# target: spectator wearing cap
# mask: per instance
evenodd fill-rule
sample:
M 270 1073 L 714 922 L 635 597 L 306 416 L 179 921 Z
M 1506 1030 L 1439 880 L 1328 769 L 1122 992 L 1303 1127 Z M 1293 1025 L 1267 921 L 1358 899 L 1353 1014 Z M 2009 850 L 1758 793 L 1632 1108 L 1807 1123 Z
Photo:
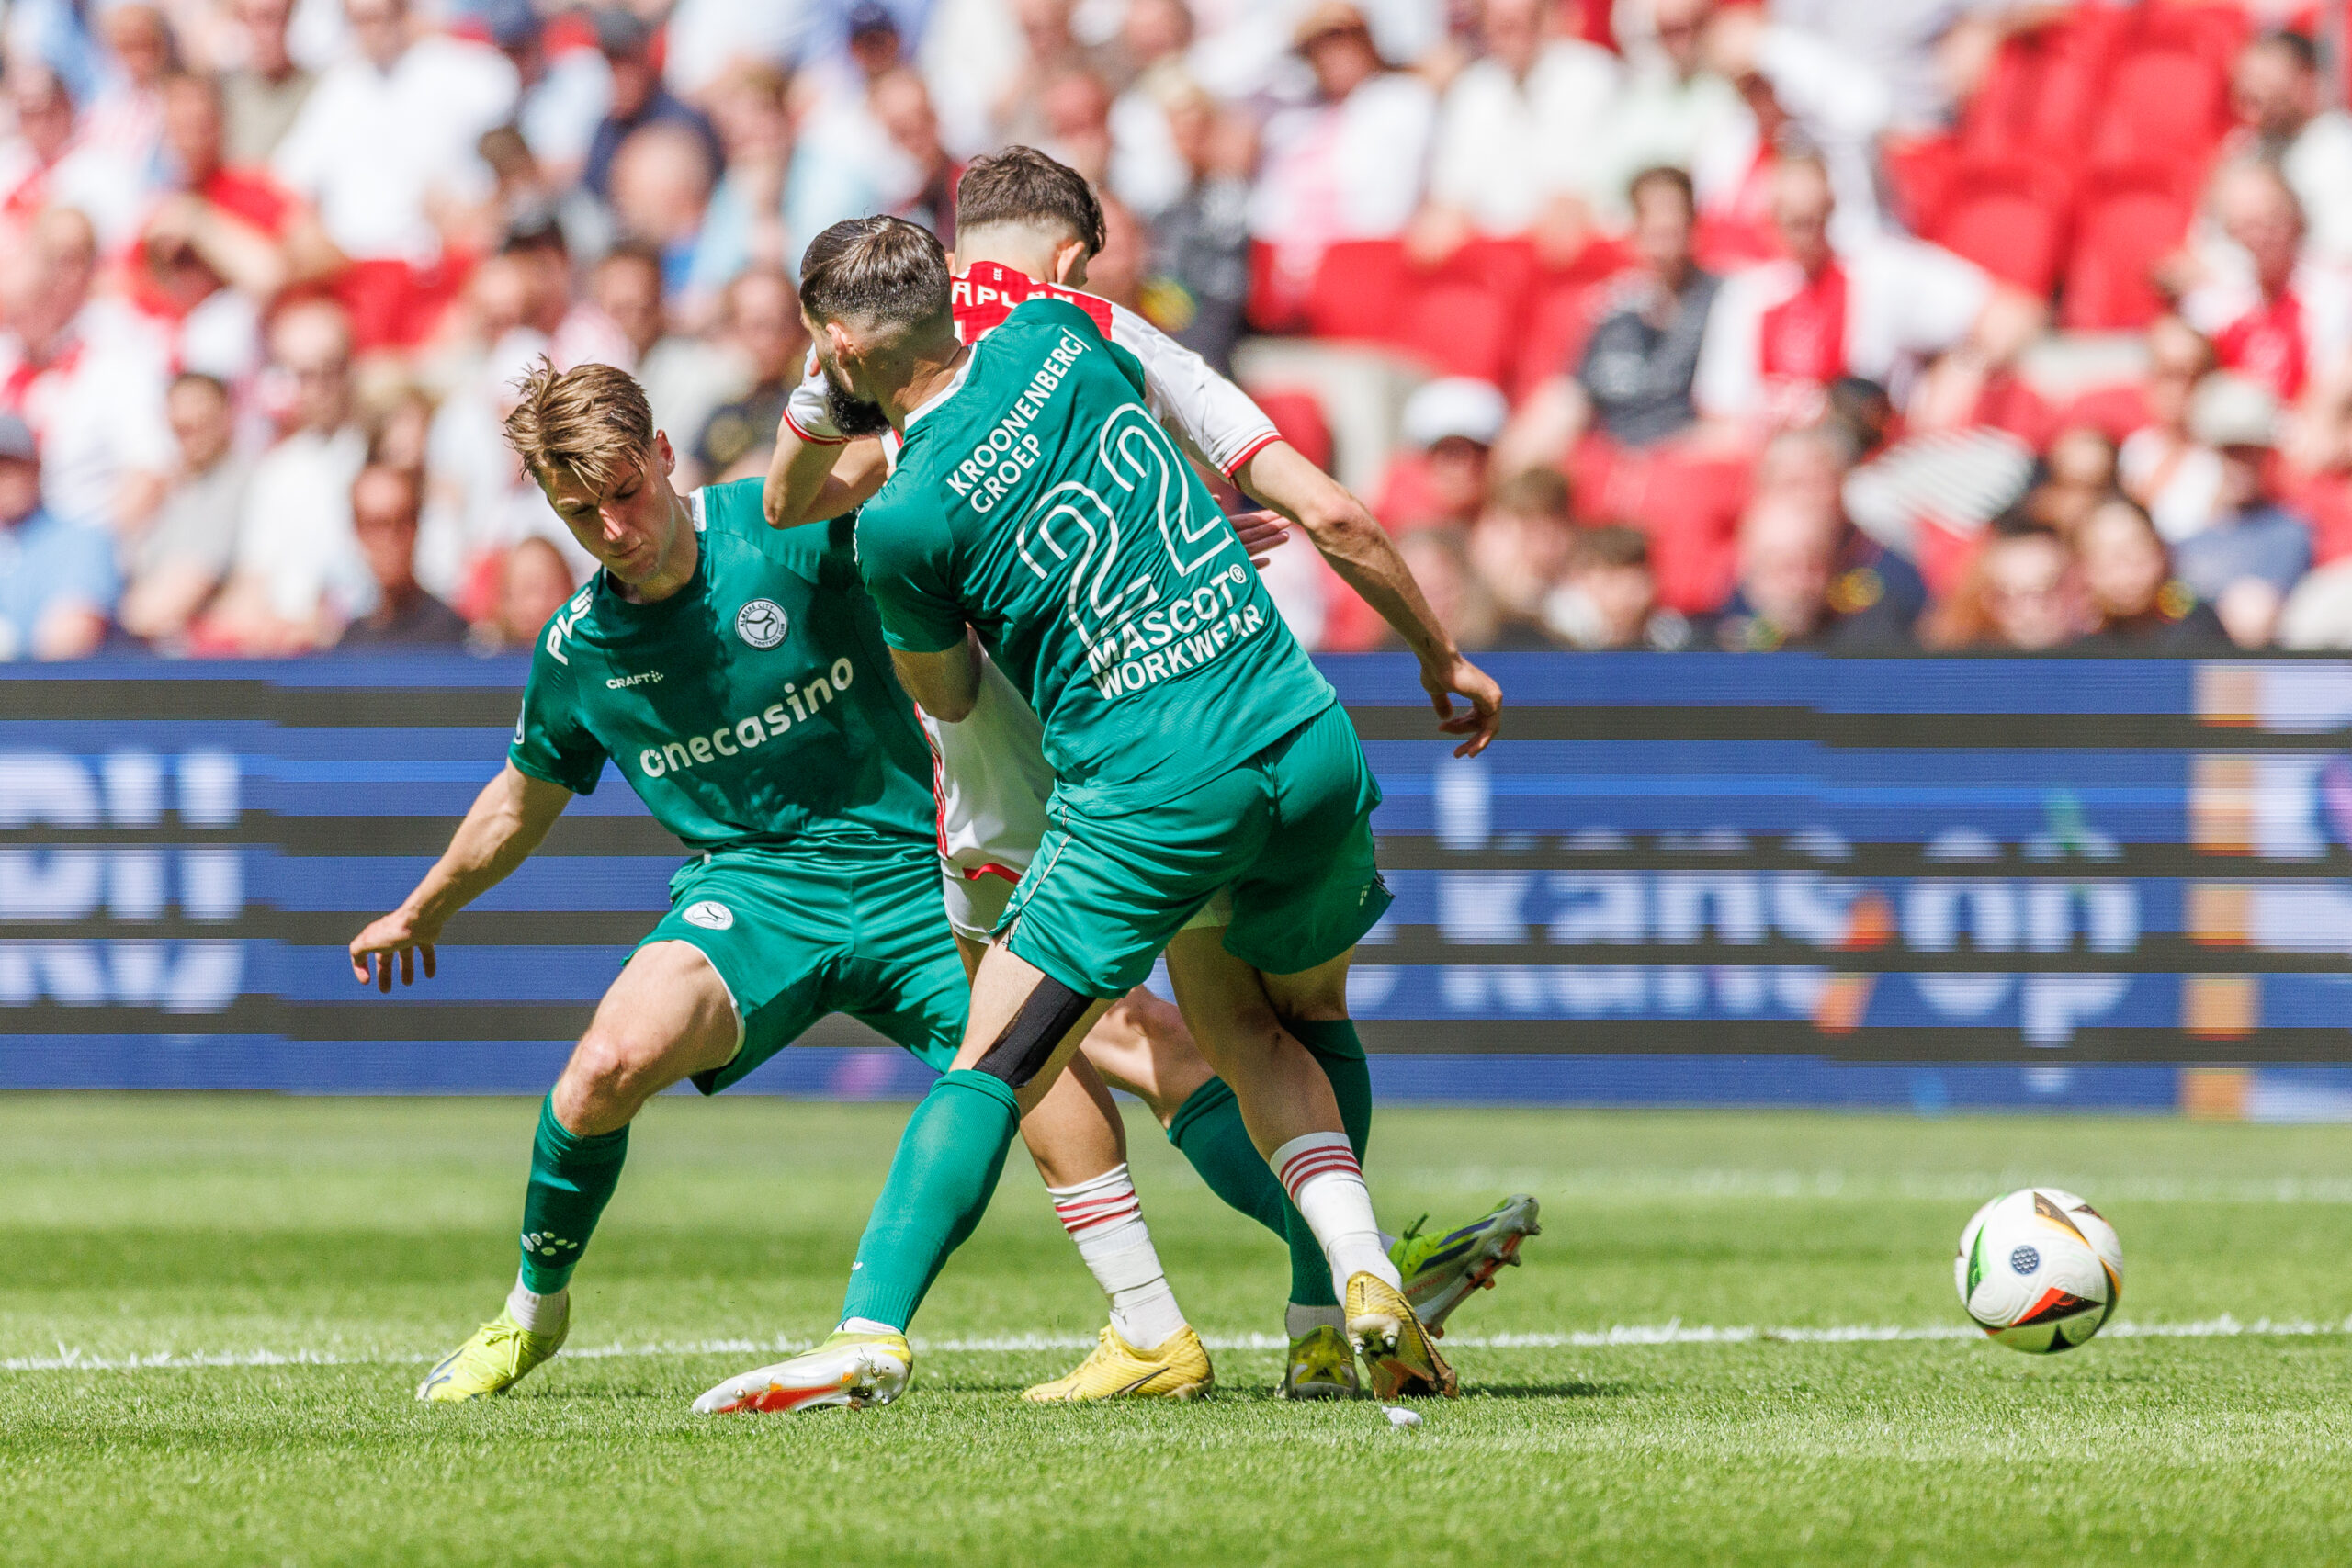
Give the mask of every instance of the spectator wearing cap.
M 2206 525 L 2212 515 L 2221 479 L 2219 456 L 2197 441 L 2188 426 L 2193 395 L 2199 381 L 2214 368 L 2211 344 L 2178 317 L 2166 313 L 2151 323 L 2145 334 L 2148 367 L 2141 385 L 2148 421 L 2123 439 L 2116 457 L 2119 489 L 2145 510 L 2166 542 L 2177 542 Z
M 514 65 L 493 49 L 436 34 L 413 35 L 405 0 L 344 0 L 352 50 L 326 70 L 272 156 L 271 170 L 279 182 L 315 209 L 329 238 L 353 264 L 337 285 L 361 349 L 413 346 L 430 333 L 462 280 L 462 267 L 446 251 L 443 222 L 488 197 L 495 183 L 477 150 L 482 133 L 512 118 L 520 85 Z
M 1957 590 L 1933 616 L 1929 638 L 1939 647 L 1951 649 L 2018 653 L 2046 653 L 2069 644 L 2078 637 L 2086 617 L 2071 549 L 2055 530 L 2015 513 L 1997 522 Z
M 1774 220 L 1787 257 L 1735 273 L 1717 294 L 1704 331 L 1693 396 L 1702 415 L 1752 441 L 1772 430 L 1810 424 L 1825 415 L 1830 386 L 1852 376 L 1894 387 L 1916 375 L 1920 384 L 1911 401 L 1913 424 L 1937 427 L 1961 423 L 1972 412 L 1986 375 L 2012 359 L 2040 331 L 2047 312 L 2042 305 L 1951 253 L 1917 241 L 1885 234 L 1843 253 L 1829 239 L 1835 203 L 1826 169 L 1815 157 L 1781 157 L 1774 175 Z
M 1607 51 L 1559 32 L 1556 0 L 1483 0 L 1476 12 L 1483 54 L 1464 67 L 1445 89 L 1437 121 L 1427 201 L 1409 235 L 1416 251 L 1430 258 L 1445 255 L 1473 235 L 1512 237 L 1533 233 L 1544 254 L 1565 261 L 1578 254 L 1592 235 L 1598 174 L 1597 154 L 1617 83 L 1617 62 Z
M 89 220 L 77 209 L 56 208 L 41 213 L 20 243 L 0 256 L 0 293 L 5 295 L 9 330 L 0 333 L 0 403 L 25 419 L 40 444 L 44 505 L 63 520 L 135 534 L 160 502 L 172 463 L 171 436 L 162 408 L 168 373 L 161 342 L 118 299 L 93 297 L 98 244 Z
M 2189 423 L 2198 441 L 2221 456 L 2221 478 L 2211 521 L 2176 546 L 2177 575 L 2193 592 L 2211 604 L 2233 640 L 2244 649 L 2269 646 L 2285 597 L 2311 566 L 2312 556 L 2311 524 L 2278 500 L 2268 483 L 2280 408 L 2266 385 L 2249 378 L 2223 373 L 2207 378 L 2196 392 Z
M 414 561 L 423 497 L 420 479 L 413 470 L 373 463 L 362 469 L 354 481 L 349 501 L 354 533 L 377 592 L 374 606 L 345 626 L 339 645 L 346 648 L 458 647 L 465 641 L 468 629 L 463 618 L 418 583 Z
M 118 615 L 122 627 L 134 637 L 175 649 L 230 570 L 253 464 L 234 449 L 235 414 L 229 389 L 219 378 L 198 372 L 184 371 L 171 383 L 165 408 L 178 449 L 178 463 L 170 488 L 153 524 L 130 552 L 130 576 Z
M 1545 603 L 1568 565 L 1573 543 L 1568 486 L 1555 469 L 1531 469 L 1498 482 L 1471 528 L 1466 540 L 1470 567 L 1498 614 L 1497 647 L 1538 649 L 1553 645 L 1545 623 Z
M 1692 392 L 1702 335 L 1721 280 L 1697 266 L 1691 251 L 1695 216 L 1690 178 L 1679 169 L 1661 167 L 1644 171 L 1633 181 L 1634 226 L 1630 240 L 1640 265 L 1611 282 L 1575 366 L 1540 385 L 1513 416 L 1497 448 L 1497 463 L 1504 471 L 1564 463 L 1577 441 L 1595 427 L 1611 441 L 1629 448 L 1651 447 L 1683 434 L 1698 421 Z
M 271 326 L 269 377 L 281 404 L 281 437 L 258 459 L 246 492 L 229 581 L 196 632 L 196 645 L 209 650 L 263 655 L 293 653 L 328 645 L 342 623 L 374 607 L 375 587 L 359 553 L 350 517 L 351 485 L 366 458 L 366 437 L 354 420 L 351 327 L 340 309 L 328 301 L 305 301 L 284 309 Z
M 1639 529 L 1623 525 L 1606 525 L 1577 531 L 1561 580 L 1544 602 L 1544 623 L 1557 642 L 1583 651 L 1676 650 L 1688 645 L 1691 629 L 1686 617 L 1658 605 L 1657 579 L 1651 565 L 1648 539 Z
M 288 50 L 288 30 L 295 0 L 234 0 L 233 12 L 243 42 L 243 62 L 221 76 L 224 158 L 232 166 L 266 164 L 297 118 L 315 84 L 314 74 L 299 64 Z
M 2352 187 L 2352 114 L 2326 106 L 2318 49 L 2307 34 L 2282 28 L 2254 39 L 2238 54 L 2231 74 L 2231 102 L 2242 127 L 2224 153 L 2275 164 L 2312 223 L 2311 244 L 2320 258 L 2337 263 L 2352 262 L 2352 206 L 2345 198 Z
M 55 660 L 84 657 L 97 649 L 119 588 L 110 541 L 104 532 L 62 520 L 42 507 L 40 461 L 32 431 L 19 416 L 0 412 L 0 658 Z
M 2215 612 L 2173 573 L 2171 550 L 2147 513 L 2129 498 L 2113 495 L 2094 508 L 2074 535 L 2085 595 L 2097 623 L 2077 645 L 2091 651 L 2151 655 L 2227 652 L 2231 642 Z
M 1444 378 L 1423 384 L 1406 400 L 1399 432 L 1408 450 L 1392 460 L 1382 484 L 1374 513 L 1392 532 L 1403 533 L 1429 525 L 1468 526 L 1485 504 L 1489 477 L 1489 454 L 1507 420 L 1507 400 L 1493 384 L 1469 378 Z
M 653 60 L 654 28 L 632 11 L 607 6 L 591 13 L 597 45 L 611 75 L 607 110 L 591 138 L 581 170 L 581 185 L 601 199 L 612 199 L 614 164 L 624 142 L 641 129 L 657 124 L 679 126 L 697 138 L 714 169 L 723 161 L 723 150 L 709 119 L 698 109 L 673 96 L 663 82 Z
M 1277 287 L 1289 298 L 1303 298 L 1325 251 L 1337 241 L 1394 238 L 1402 233 L 1422 198 L 1422 180 L 1436 126 L 1436 100 L 1427 83 L 1386 68 L 1362 12 L 1347 0 L 1316 0 L 1296 26 L 1295 42 L 1315 79 L 1315 97 L 1307 104 L 1277 111 L 1263 126 L 1263 159 L 1250 209 L 1251 231 L 1272 247 Z

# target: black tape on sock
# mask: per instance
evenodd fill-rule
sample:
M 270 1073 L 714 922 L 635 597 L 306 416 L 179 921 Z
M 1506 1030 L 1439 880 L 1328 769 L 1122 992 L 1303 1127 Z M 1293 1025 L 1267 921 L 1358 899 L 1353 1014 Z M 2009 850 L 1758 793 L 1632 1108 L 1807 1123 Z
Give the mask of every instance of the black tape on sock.
M 1028 1085 L 1042 1070 L 1058 1044 L 1095 1000 L 1044 976 L 987 1052 L 974 1066 L 974 1070 L 997 1077 L 1017 1090 Z

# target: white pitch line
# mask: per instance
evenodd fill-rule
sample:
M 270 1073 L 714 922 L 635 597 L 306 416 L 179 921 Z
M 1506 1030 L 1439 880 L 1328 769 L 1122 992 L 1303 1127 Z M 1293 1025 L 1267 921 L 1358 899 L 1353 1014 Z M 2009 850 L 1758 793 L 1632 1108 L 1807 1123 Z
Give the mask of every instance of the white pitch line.
M 1975 1340 L 1981 1332 L 1962 1325 L 1841 1325 L 1824 1327 L 1685 1325 L 1671 1319 L 1661 1325 L 1618 1325 L 1593 1331 L 1445 1337 L 1446 1349 L 1595 1348 L 1772 1343 L 1820 1345 Z M 249 1350 L 238 1352 L 157 1352 L 124 1358 L 99 1357 L 61 1345 L 57 1356 L 0 1359 L 0 1372 L 78 1371 L 110 1371 L 295 1366 L 427 1365 L 435 1357 L 410 1353 Z M 2126 1338 L 2307 1337 L 2352 1334 L 2352 1315 L 2339 1322 L 2260 1318 L 2248 1322 L 2227 1315 L 2179 1323 L 2117 1322 L 2103 1330 L 2105 1337 Z M 642 1359 L 709 1355 L 788 1355 L 814 1348 L 817 1340 L 735 1338 L 607 1345 L 566 1349 L 568 1359 Z M 1090 1349 L 1092 1337 L 1030 1334 L 913 1341 L 918 1351 L 926 1355 Z M 1263 1334 L 1204 1337 L 1211 1349 L 1272 1351 L 1287 1348 L 1286 1339 Z

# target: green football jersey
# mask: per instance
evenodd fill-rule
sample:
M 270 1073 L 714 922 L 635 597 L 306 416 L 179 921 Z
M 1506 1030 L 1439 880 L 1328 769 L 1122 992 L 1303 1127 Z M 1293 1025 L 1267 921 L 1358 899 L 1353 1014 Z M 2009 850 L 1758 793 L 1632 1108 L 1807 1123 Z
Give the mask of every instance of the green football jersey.
M 693 579 L 674 595 L 652 604 L 626 602 L 601 570 L 546 626 L 537 644 L 509 758 L 520 772 L 581 794 L 591 793 L 608 757 L 662 825 L 698 852 L 747 844 L 773 848 L 935 844 L 931 752 L 909 701 L 894 679 L 874 605 L 858 585 L 847 520 L 775 532 L 763 522 L 759 479 L 699 489 L 689 497 L 700 548 Z
M 969 624 L 1043 720 L 1045 751 L 1068 799 L 1097 812 L 1166 797 L 1238 763 L 1327 708 L 1336 696 L 1286 628 L 1231 525 L 1146 405 L 1142 367 L 1079 309 L 1057 299 L 1032 299 L 977 344 L 953 385 L 909 417 L 893 476 L 859 516 L 857 561 L 892 647 L 928 653 L 955 646 Z

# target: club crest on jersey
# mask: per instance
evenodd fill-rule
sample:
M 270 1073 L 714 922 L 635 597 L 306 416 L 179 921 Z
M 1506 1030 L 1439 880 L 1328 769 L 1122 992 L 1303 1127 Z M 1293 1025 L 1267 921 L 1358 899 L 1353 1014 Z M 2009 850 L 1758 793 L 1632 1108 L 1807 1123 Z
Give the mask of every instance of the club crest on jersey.
M 692 925 L 713 931 L 724 931 L 731 929 L 735 919 L 728 907 L 715 901 L 705 900 L 692 904 L 682 911 L 681 918 Z
M 746 603 L 739 612 L 735 621 L 735 629 L 740 638 L 753 649 L 767 649 L 776 647 L 784 638 L 788 629 L 789 621 L 786 611 L 773 601 L 762 597 Z

